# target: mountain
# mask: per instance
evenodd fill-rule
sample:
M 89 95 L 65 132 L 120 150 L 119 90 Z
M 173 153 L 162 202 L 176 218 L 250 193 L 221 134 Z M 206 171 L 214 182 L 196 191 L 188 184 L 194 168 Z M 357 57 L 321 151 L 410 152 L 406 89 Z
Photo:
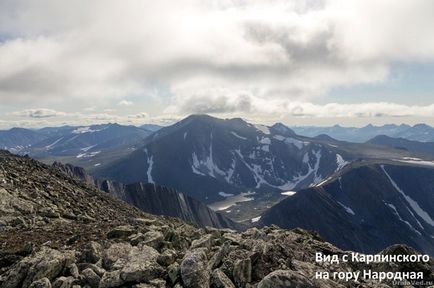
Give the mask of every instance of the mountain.
M 15 153 L 27 148 L 36 143 L 46 138 L 42 135 L 34 131 L 28 129 L 20 128 L 13 128 L 9 130 L 0 131 L 0 149 L 9 150 Z
M 236 223 L 223 215 L 210 209 L 203 203 L 176 190 L 150 183 L 146 184 L 142 183 L 137 183 L 126 185 L 108 180 L 102 180 L 96 179 L 91 176 L 82 168 L 68 164 L 64 165 L 56 161 L 53 166 L 71 176 L 76 177 L 87 183 L 95 186 L 101 190 L 110 194 L 147 213 L 175 217 L 192 224 L 202 227 L 228 228 L 238 230 L 246 229 L 243 225 Z
M 257 225 L 266 225 L 275 224 L 283 228 L 290 228 L 299 227 L 317 231 L 325 239 L 343 249 L 353 250 L 369 253 L 377 252 L 389 245 L 403 243 L 434 256 L 434 179 L 434 171 L 432 162 L 430 167 L 416 167 L 403 164 L 369 165 L 352 165 L 347 167 L 337 175 L 322 185 L 300 191 L 272 207 L 261 218 Z
M 26 157 L 15 156 L 0 150 L 0 244 L 0 288 L 98 287 L 102 288 L 131 287 L 186 287 L 199 288 L 222 287 L 349 287 L 355 285 L 359 287 L 393 287 L 392 279 L 381 281 L 361 278 L 358 282 L 335 279 L 315 279 L 316 271 L 347 273 L 368 270 L 378 273 L 385 271 L 393 273 L 409 272 L 422 273 L 422 281 L 434 281 L 432 267 L 434 261 L 410 263 L 375 263 L 371 264 L 346 262 L 332 265 L 315 261 L 316 253 L 351 257 L 350 251 L 343 251 L 320 239 L 315 233 L 297 229 L 289 231 L 273 227 L 259 229 L 253 228 L 241 233 L 226 229 L 199 229 L 172 218 L 146 214 L 68 175 L 54 167 L 50 167 Z M 417 251 L 407 246 L 397 245 L 383 250 L 381 255 L 417 255 Z
M 29 154 L 30 156 L 48 163 L 55 161 L 61 161 L 65 163 L 71 163 L 75 165 L 84 167 L 91 170 L 105 162 L 118 158 L 135 149 L 137 144 L 141 142 L 153 132 L 133 126 L 127 126 L 116 124 L 102 124 L 97 125 L 74 127 L 66 126 L 58 128 L 47 128 L 41 129 L 40 133 L 46 136 L 45 139 L 34 144 L 26 150 L 19 152 Z
M 409 140 L 402 138 L 394 138 L 383 135 L 379 135 L 368 141 L 367 143 L 371 144 L 405 150 L 420 154 L 434 156 L 434 142 L 422 142 Z
M 158 125 L 154 124 L 144 124 L 139 127 L 145 130 L 154 132 L 160 130 L 163 126 Z
M 219 119 L 204 115 L 193 115 L 173 125 L 163 128 L 144 140 L 142 146 L 116 161 L 109 162 L 96 168 L 91 171 L 96 177 L 126 183 L 142 182 L 147 183 L 155 183 L 174 188 L 207 204 L 215 210 L 223 210 L 233 219 L 240 221 L 252 220 L 272 205 L 284 198 L 283 192 L 298 190 L 322 182 L 349 163 L 358 159 L 402 159 L 406 157 L 413 157 L 411 153 L 402 150 L 363 144 L 352 144 L 329 138 L 310 138 L 296 135 L 291 129 L 279 123 L 272 126 L 254 125 L 238 118 L 232 119 Z
M 424 142 L 434 142 L 434 128 L 425 124 L 419 124 L 412 126 L 404 124 L 399 125 L 389 124 L 381 126 L 375 126 L 370 124 L 362 128 L 350 127 L 344 127 L 337 125 L 330 127 L 319 127 L 311 126 L 291 127 L 297 134 L 309 137 L 315 137 L 319 135 L 324 134 L 339 140 L 344 141 L 360 143 L 363 143 L 379 135 L 384 135 L 396 138 L 404 138 L 410 140 Z
M 277 124 L 271 127 L 250 124 L 241 119 L 223 120 L 204 115 L 193 115 L 169 127 L 163 128 L 145 140 L 143 146 L 120 160 L 109 165 L 102 165 L 95 170 L 95 175 L 125 183 L 141 182 L 156 183 L 175 188 L 207 203 L 223 200 L 229 196 L 246 192 L 257 193 L 280 192 L 294 189 L 322 181 L 328 176 L 345 165 L 346 155 L 337 154 L 335 147 L 323 144 L 317 141 L 300 137 L 285 126 Z

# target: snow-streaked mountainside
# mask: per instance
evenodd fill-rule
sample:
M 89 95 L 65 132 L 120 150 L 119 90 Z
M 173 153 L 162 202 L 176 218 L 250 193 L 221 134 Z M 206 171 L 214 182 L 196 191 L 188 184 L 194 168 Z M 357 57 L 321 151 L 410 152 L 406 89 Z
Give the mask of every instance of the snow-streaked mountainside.
M 103 165 L 95 169 L 95 174 L 100 177 L 130 183 L 139 181 L 156 183 L 175 188 L 196 198 L 209 203 L 223 200 L 229 195 L 235 195 L 245 192 L 256 193 L 255 198 L 269 193 L 278 195 L 285 191 L 296 190 L 320 183 L 358 157 L 398 157 L 405 152 L 376 149 L 364 150 L 364 145 L 342 143 L 336 140 L 318 139 L 297 136 L 292 130 L 281 124 L 276 124 L 270 127 L 250 124 L 239 118 L 225 120 L 203 115 L 193 115 L 169 127 L 163 128 L 145 140 L 142 148 L 109 165 Z
M 32 157 L 48 162 L 55 160 L 71 163 L 91 169 L 100 165 L 105 161 L 114 159 L 123 155 L 136 148 L 136 145 L 141 145 L 142 141 L 153 132 L 152 131 L 133 126 L 128 126 L 116 124 L 99 124 L 101 125 L 81 126 L 77 127 L 67 126 L 50 128 L 50 127 L 37 130 L 19 129 L 15 128 L 7 131 L 0 131 L 1 139 L 0 137 L 1 148 L 6 149 L 14 153 L 23 154 L 28 154 Z
M 28 149 L 32 145 L 36 143 L 41 141 L 47 137 L 32 130 L 21 128 L 13 128 L 9 130 L 0 131 L 0 149 L 8 150 L 14 153 L 19 153 L 20 151 Z
M 434 255 L 434 169 L 426 167 L 415 167 L 404 165 L 377 164 L 373 165 L 356 165 L 346 168 L 322 186 L 314 187 L 300 191 L 277 204 L 262 215 L 257 225 L 264 225 L 275 224 L 283 228 L 299 227 L 318 231 L 322 237 L 344 249 L 351 249 L 367 253 L 376 252 L 390 244 L 402 243 L 407 244 L 421 251 Z
M 425 124 L 419 124 L 412 126 L 403 124 L 401 125 L 388 124 L 388 125 L 379 126 L 369 125 L 361 128 L 349 127 L 344 127 L 337 125 L 330 127 L 321 127 L 309 126 L 291 127 L 297 134 L 309 137 L 315 137 L 322 134 L 327 135 L 339 140 L 360 143 L 365 142 L 379 135 L 384 135 L 396 138 L 404 138 L 410 140 L 424 142 L 434 142 L 434 128 Z

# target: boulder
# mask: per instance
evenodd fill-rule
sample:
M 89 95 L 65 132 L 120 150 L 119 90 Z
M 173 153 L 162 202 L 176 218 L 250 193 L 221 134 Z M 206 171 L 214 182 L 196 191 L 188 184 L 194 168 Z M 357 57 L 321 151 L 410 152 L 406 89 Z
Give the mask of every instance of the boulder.
M 52 288 L 52 286 L 50 280 L 47 278 L 40 278 L 42 279 L 33 282 L 29 287 L 30 288 Z
M 180 267 L 182 280 L 185 286 L 192 288 L 196 288 L 209 287 L 210 279 L 210 273 L 207 267 L 207 257 L 204 249 L 198 249 L 194 250 L 191 250 L 186 253 Z
M 88 285 L 92 288 L 98 288 L 101 278 L 90 268 L 86 268 L 88 269 L 83 270 L 81 274 L 82 274 L 81 276 L 82 282 L 83 282 Z
M 124 225 L 126 226 L 119 226 L 108 232 L 107 237 L 108 238 L 110 239 L 119 238 L 125 239 L 132 235 L 136 233 L 136 229 L 134 227 L 129 225 Z
M 215 269 L 212 274 L 211 281 L 211 287 L 214 288 L 235 288 L 235 286 L 233 283 L 222 270 L 218 269 Z
M 236 285 L 239 287 L 245 287 L 247 283 L 251 282 L 252 267 L 250 258 L 245 258 L 247 259 L 242 259 L 237 261 L 234 266 L 233 275 L 234 280 Z
M 290 287 L 297 288 L 311 288 L 316 287 L 307 277 L 300 273 L 295 271 L 287 270 L 278 270 L 273 272 L 266 276 L 263 280 L 258 283 L 258 288 L 286 288 Z

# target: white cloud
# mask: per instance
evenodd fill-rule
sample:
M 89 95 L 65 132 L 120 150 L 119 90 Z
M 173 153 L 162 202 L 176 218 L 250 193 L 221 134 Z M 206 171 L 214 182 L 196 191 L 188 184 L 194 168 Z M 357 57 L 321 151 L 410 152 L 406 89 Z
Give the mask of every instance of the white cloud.
M 170 96 L 168 111 L 228 113 L 256 111 L 259 102 L 264 110 L 274 111 L 275 105 L 312 115 L 315 110 L 325 111 L 310 103 L 334 87 L 366 83 L 377 83 L 387 79 L 391 63 L 399 62 L 434 61 L 434 40 L 432 36 L 434 2 L 430 0 L 294 0 L 214 1 L 210 0 L 154 1 L 130 0 L 58 1 L 50 0 L 36 1 L 0 1 L 0 34 L 9 36 L 0 45 L 0 99 L 3 106 L 62 99 L 94 100 L 109 99 L 122 106 L 130 106 L 131 102 L 123 99 L 129 95 L 147 95 L 157 87 L 164 87 Z M 338 115 L 353 107 L 329 105 L 326 110 Z M 359 105 L 356 110 L 369 112 Z M 305 103 L 298 107 L 296 103 Z
M 11 113 L 14 116 L 24 117 L 37 118 L 46 118 L 62 116 L 68 115 L 64 112 L 63 112 L 58 111 L 50 109 L 40 108 L 38 109 L 28 109 Z
M 149 115 L 147 113 L 143 112 L 141 113 L 140 113 L 132 115 L 128 115 L 127 117 L 131 119 L 149 119 Z
M 121 100 L 118 104 L 118 105 L 123 106 L 129 106 L 133 105 L 133 102 L 125 100 Z

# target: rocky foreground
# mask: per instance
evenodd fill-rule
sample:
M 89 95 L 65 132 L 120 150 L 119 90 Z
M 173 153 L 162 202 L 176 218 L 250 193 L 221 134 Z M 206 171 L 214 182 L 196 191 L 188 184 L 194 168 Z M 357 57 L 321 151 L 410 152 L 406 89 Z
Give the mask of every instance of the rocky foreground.
M 253 228 L 241 233 L 232 230 L 208 228 L 200 229 L 176 219 L 146 214 L 87 185 L 54 168 L 25 157 L 14 156 L 6 152 L 0 152 L 0 288 L 23 287 L 27 288 L 134 287 L 140 288 L 151 287 L 256 287 L 260 288 L 283 287 L 393 287 L 391 280 L 380 283 L 373 280 L 362 280 L 359 284 L 342 280 L 316 280 L 315 275 L 316 271 L 344 272 L 368 269 L 375 271 L 422 271 L 426 281 L 433 278 L 431 267 L 434 263 L 376 264 L 367 265 L 358 263 L 315 263 L 315 253 L 320 252 L 326 255 L 342 255 L 349 254 L 322 240 L 314 233 L 297 229 L 289 231 L 272 226 L 261 229 Z M 403 246 L 395 246 L 385 250 L 385 254 L 414 254 L 413 249 Z

